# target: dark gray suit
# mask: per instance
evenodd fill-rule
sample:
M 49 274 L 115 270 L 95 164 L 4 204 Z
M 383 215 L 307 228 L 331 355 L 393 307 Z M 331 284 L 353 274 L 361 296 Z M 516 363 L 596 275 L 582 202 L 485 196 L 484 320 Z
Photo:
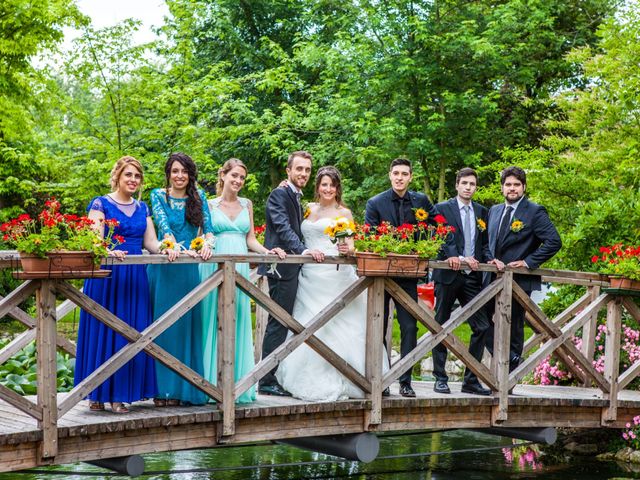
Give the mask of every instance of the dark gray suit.
M 269 249 L 280 247 L 289 254 L 301 254 L 305 249 L 301 233 L 302 213 L 299 201 L 291 188 L 289 186 L 275 188 L 269 195 L 266 206 L 266 218 L 265 247 Z M 261 264 L 259 272 L 268 277 L 270 297 L 290 314 L 292 314 L 298 286 L 298 276 L 301 264 L 279 264 L 275 272 L 269 273 L 269 265 Z M 266 357 L 285 341 L 288 331 L 286 327 L 273 317 L 269 315 L 262 348 L 262 358 Z M 275 368 L 260 380 L 260 385 L 264 386 L 277 384 Z
M 482 272 L 435 269 L 432 276 L 435 283 L 436 305 L 436 319 L 441 325 L 449 319 L 456 300 L 463 306 L 470 302 L 482 289 Z M 442 260 L 452 257 L 464 256 L 464 228 L 457 199 L 455 197 L 436 205 L 438 212 L 443 215 L 451 226 L 455 227 L 455 232 L 448 235 L 438 258 Z M 488 234 L 486 228 L 488 209 L 476 202 L 472 202 L 474 216 L 472 225 L 475 230 L 474 247 L 474 258 L 483 263 L 487 261 L 489 254 Z M 469 351 L 473 357 L 481 361 L 486 342 L 486 335 L 490 328 L 490 323 L 485 310 L 482 309 L 467 320 L 473 332 L 470 340 Z M 448 381 L 445 369 L 447 353 L 446 347 L 442 344 L 438 344 L 433 350 L 433 372 L 437 380 Z M 467 368 L 464 375 L 465 384 L 478 384 L 477 376 Z M 485 231 L 481 230 L 478 225 L 477 218 L 485 221 Z
M 398 226 L 402 223 L 398 210 L 393 189 L 389 189 L 368 200 L 365 215 L 365 223 L 373 226 L 377 226 L 384 221 L 390 222 L 394 226 Z M 416 321 L 401 305 L 396 305 L 396 310 L 401 336 L 401 358 L 411 352 L 417 343 L 417 326 Z M 428 223 L 434 223 L 433 219 L 438 212 L 434 206 L 424 194 L 418 192 L 408 191 L 404 198 L 409 201 L 404 203 L 404 223 L 417 224 L 414 209 L 422 208 L 429 214 Z M 393 278 L 394 281 L 417 302 L 417 279 L 403 278 Z M 409 369 L 399 377 L 400 384 L 411 384 L 411 369 Z M 385 293 L 384 330 L 387 331 L 389 295 Z

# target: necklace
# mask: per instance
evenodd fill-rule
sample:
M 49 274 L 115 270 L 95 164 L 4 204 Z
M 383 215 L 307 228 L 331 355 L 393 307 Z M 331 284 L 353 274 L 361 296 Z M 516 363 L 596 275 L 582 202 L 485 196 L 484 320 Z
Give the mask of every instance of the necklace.
M 332 209 L 337 209 L 338 205 L 336 204 L 331 205 L 327 206 L 324 206 L 319 204 L 318 210 L 321 211 Z

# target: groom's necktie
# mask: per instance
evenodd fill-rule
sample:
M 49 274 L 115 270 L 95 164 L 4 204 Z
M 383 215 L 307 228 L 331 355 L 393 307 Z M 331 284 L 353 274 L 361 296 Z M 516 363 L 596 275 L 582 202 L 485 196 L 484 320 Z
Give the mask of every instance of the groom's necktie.
M 301 221 L 303 219 L 303 215 L 302 208 L 301 204 L 302 194 L 301 192 L 296 192 L 296 196 L 297 206 Z
M 507 232 L 509 226 L 511 222 L 511 213 L 513 210 L 513 206 L 507 206 L 499 227 L 498 233 L 495 250 L 495 257 L 498 258 L 501 256 L 502 250 L 502 244 Z

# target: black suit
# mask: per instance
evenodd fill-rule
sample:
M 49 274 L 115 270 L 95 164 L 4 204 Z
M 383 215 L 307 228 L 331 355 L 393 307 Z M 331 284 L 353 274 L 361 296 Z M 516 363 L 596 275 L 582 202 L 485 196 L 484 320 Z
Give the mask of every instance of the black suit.
M 449 319 L 456 299 L 463 306 L 470 302 L 482 289 L 482 272 L 435 269 L 432 276 L 435 283 L 436 305 L 436 319 L 441 325 Z M 436 205 L 438 212 L 443 215 L 451 226 L 455 227 L 455 232 L 448 235 L 439 255 L 440 261 L 448 258 L 464 256 L 464 226 L 456 197 Z M 473 212 L 472 227 L 475 231 L 474 246 L 474 258 L 484 263 L 489 256 L 489 248 L 488 235 L 486 227 L 488 209 L 472 201 Z M 490 324 L 486 311 L 482 309 L 467 320 L 473 332 L 470 340 L 469 351 L 473 357 L 481 361 L 485 346 L 487 333 L 490 329 Z M 448 381 L 445 369 L 447 353 L 446 347 L 440 342 L 433 350 L 433 372 L 437 380 Z M 465 384 L 478 384 L 477 376 L 467 368 L 464 375 Z M 478 225 L 478 219 L 484 221 L 485 227 L 484 232 Z
M 495 205 L 490 209 L 488 217 L 489 246 L 491 258 L 496 258 L 507 264 L 513 261 L 524 260 L 529 269 L 538 269 L 540 265 L 554 256 L 560 249 L 562 245 L 561 239 L 545 208 L 523 197 L 513 214 L 511 222 L 519 219 L 523 224 L 522 230 L 514 232 L 508 227 L 502 238 L 498 238 L 499 229 L 505 208 L 505 204 Z M 516 301 L 512 299 L 510 354 L 510 371 L 516 367 L 522 355 L 524 343 L 524 322 L 525 312 L 522 306 Z M 533 290 L 539 290 L 541 286 L 541 280 L 540 276 L 516 274 L 513 279 L 529 296 Z M 488 345 L 493 346 L 493 329 L 487 339 Z M 492 316 L 494 303 L 490 301 L 489 308 Z
M 403 202 L 399 202 L 398 198 L 392 188 L 368 200 L 365 213 L 365 223 L 373 226 L 377 226 L 384 221 L 390 222 L 394 227 L 404 223 L 417 224 L 414 209 L 422 208 L 429 214 L 428 221 L 434 223 L 433 219 L 438 212 L 426 196 L 421 193 L 410 191 L 405 194 Z M 395 305 L 401 334 L 401 357 L 407 355 L 417 345 L 417 326 L 416 321 L 401 305 Z M 403 278 L 392 279 L 417 302 L 417 279 Z M 385 292 L 384 330 L 386 331 L 388 320 L 388 308 L 390 296 Z M 402 384 L 411 384 L 411 369 L 409 369 L 398 378 Z
M 279 247 L 291 254 L 301 254 L 305 249 L 302 239 L 301 227 L 302 219 L 302 213 L 299 201 L 291 188 L 287 186 L 274 189 L 269 195 L 266 206 L 266 218 L 265 247 L 269 249 Z M 268 277 L 270 297 L 290 314 L 292 314 L 297 291 L 300 264 L 279 264 L 275 272 L 268 272 L 268 265 L 262 264 L 258 272 Z M 288 331 L 286 327 L 273 317 L 269 315 L 263 342 L 262 355 L 263 359 L 272 352 L 285 341 Z M 276 368 L 260 380 L 260 385 L 264 386 L 278 384 L 275 375 Z

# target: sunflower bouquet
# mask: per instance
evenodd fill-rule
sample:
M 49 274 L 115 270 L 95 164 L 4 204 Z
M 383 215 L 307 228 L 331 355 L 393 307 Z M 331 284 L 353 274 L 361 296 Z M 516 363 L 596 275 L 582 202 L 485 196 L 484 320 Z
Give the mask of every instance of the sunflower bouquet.
M 345 217 L 335 217 L 325 229 L 324 233 L 329 236 L 330 240 L 334 243 L 343 243 L 347 238 L 352 237 L 356 234 L 356 227 L 354 222 Z

